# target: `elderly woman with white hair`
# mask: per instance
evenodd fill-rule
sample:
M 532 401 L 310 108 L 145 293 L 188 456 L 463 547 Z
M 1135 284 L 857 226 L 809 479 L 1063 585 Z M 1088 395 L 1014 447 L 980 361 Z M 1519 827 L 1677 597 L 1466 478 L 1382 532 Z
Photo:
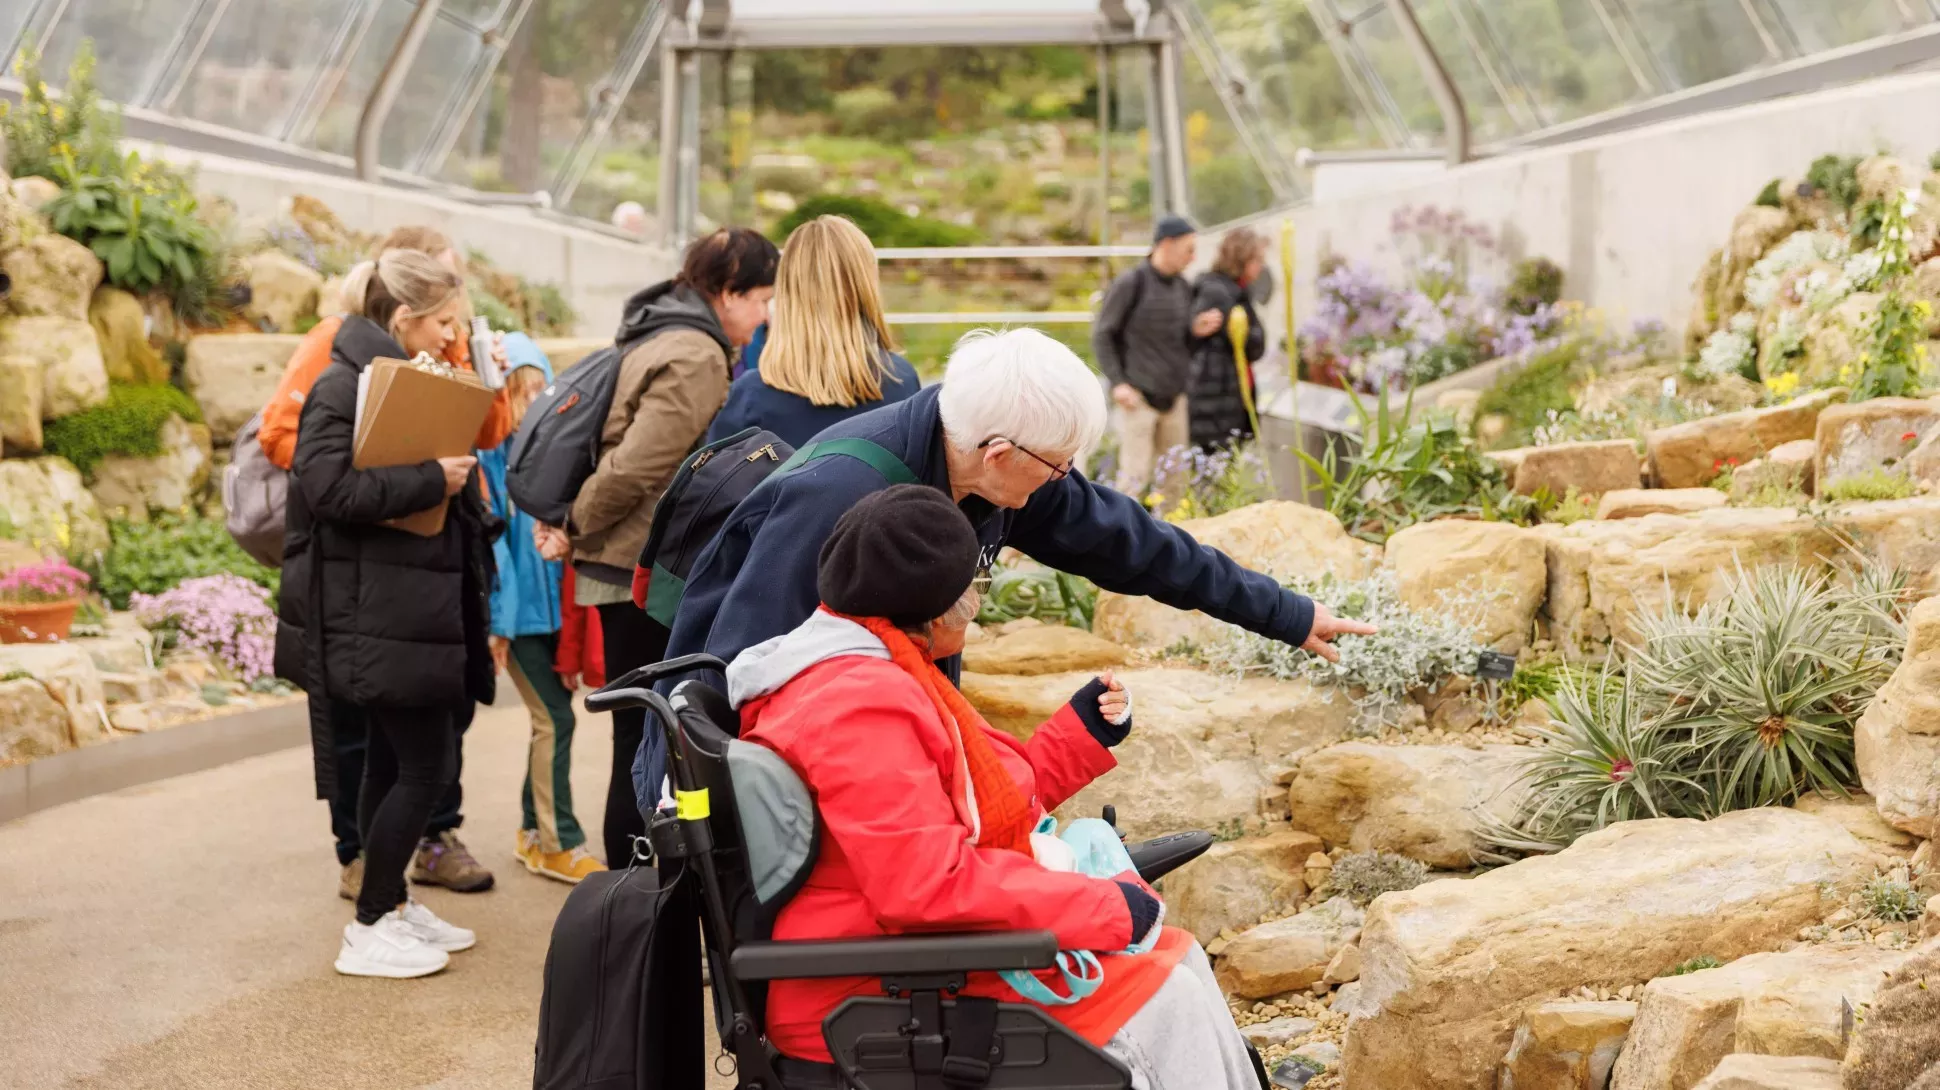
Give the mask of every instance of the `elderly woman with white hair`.
M 840 517 L 865 496 L 901 482 L 927 485 L 949 496 L 977 532 L 980 570 L 988 570 L 1002 548 L 1013 547 L 1051 568 L 1079 575 L 1116 594 L 1145 595 L 1178 609 L 1195 610 L 1334 660 L 1334 637 L 1375 631 L 1290 590 L 1160 520 L 1121 492 L 1089 482 L 1074 464 L 1079 452 L 1095 445 L 1105 426 L 1106 406 L 1097 378 L 1070 349 L 1033 328 L 971 333 L 953 351 L 943 382 L 901 402 L 853 417 L 814 437 L 865 439 L 901 462 L 887 467 L 844 454 L 820 458 L 765 483 L 737 508 L 691 571 L 668 646 L 667 657 L 704 652 L 730 662 L 746 648 L 795 629 L 817 609 L 817 557 Z M 659 732 L 647 731 L 634 767 L 636 794 L 645 808 L 658 798 L 663 769 Z M 953 654 L 938 664 L 953 681 L 959 676 L 960 660 Z M 907 471 L 892 481 L 883 468 Z

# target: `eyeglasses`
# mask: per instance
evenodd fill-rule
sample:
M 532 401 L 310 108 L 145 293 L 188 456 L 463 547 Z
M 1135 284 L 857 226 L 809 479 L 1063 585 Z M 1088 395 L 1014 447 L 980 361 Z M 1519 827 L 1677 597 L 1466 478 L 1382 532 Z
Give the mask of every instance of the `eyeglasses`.
M 981 450 L 998 441 L 1007 443 L 1016 450 L 1023 453 L 1051 470 L 1050 482 L 1062 480 L 1072 472 L 1073 467 L 1070 463 L 1060 466 L 1047 460 L 1012 440 L 1002 436 L 993 436 L 978 444 L 977 449 Z

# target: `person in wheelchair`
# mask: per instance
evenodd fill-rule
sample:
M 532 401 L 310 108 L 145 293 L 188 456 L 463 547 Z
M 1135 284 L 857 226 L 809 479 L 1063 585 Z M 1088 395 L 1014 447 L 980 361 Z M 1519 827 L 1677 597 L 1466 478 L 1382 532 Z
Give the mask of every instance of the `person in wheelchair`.
M 1202 950 L 1187 931 L 1162 927 L 1163 905 L 1133 871 L 1100 878 L 1071 870 L 1070 853 L 1035 830 L 1044 814 L 1116 764 L 1110 750 L 1131 730 L 1129 695 L 1109 676 L 1090 682 L 1025 742 L 990 727 L 934 662 L 957 653 L 977 608 L 978 538 L 967 518 L 941 490 L 900 484 L 865 497 L 840 518 L 818 555 L 819 609 L 794 630 L 748 648 L 729 663 L 728 700 L 740 711 L 743 738 L 777 752 L 808 786 L 825 830 L 820 854 L 802 887 L 776 916 L 773 939 L 807 941 L 935 932 L 1049 930 L 1065 951 L 1094 951 L 1102 980 L 1089 970 L 971 974 L 966 994 L 1039 1003 L 1073 1032 L 1117 1058 L 1133 1072 L 1132 1085 L 1251 1089 L 1260 1081 Z M 847 998 L 879 992 L 877 978 L 775 980 L 769 992 L 766 1033 L 785 1058 L 827 1063 L 822 1021 Z

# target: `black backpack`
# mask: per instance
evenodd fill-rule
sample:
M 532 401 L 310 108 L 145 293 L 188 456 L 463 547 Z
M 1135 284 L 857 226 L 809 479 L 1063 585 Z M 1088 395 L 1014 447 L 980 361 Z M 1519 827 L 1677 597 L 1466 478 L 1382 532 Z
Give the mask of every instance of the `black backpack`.
M 505 484 L 512 503 L 541 522 L 564 527 L 581 486 L 597 467 L 605 423 L 609 414 L 623 357 L 635 344 L 612 345 L 592 353 L 558 377 L 532 402 L 509 446 Z
M 636 566 L 632 582 L 633 600 L 655 621 L 671 629 L 691 571 L 704 547 L 715 537 L 737 506 L 767 480 L 821 458 L 839 455 L 857 458 L 874 468 L 891 483 L 915 483 L 915 475 L 896 455 L 870 440 L 849 437 L 812 442 L 798 451 L 770 431 L 752 427 L 698 448 L 682 463 L 655 507 L 650 533 Z
M 546 959 L 534 1064 L 533 1090 L 649 1090 L 672 1085 L 698 1084 L 699 1072 L 681 1078 L 672 1071 L 692 1047 L 667 1038 L 671 1035 L 698 1037 L 702 1030 L 697 994 L 666 986 L 670 980 L 698 977 L 699 945 L 691 894 L 679 884 L 664 889 L 654 867 L 643 864 L 591 874 L 568 895 L 555 922 Z M 697 963 L 682 974 L 677 959 Z

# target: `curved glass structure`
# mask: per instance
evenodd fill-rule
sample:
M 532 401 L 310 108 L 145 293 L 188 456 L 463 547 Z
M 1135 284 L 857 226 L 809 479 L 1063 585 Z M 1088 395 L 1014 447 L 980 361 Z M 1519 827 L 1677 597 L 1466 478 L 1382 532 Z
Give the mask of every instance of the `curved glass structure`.
M 150 127 L 179 125 L 184 145 L 221 137 L 230 155 L 255 149 L 346 173 L 357 153 L 360 118 L 388 70 L 399 80 L 372 164 L 394 181 L 478 193 L 541 194 L 554 209 L 603 221 L 629 201 L 677 235 L 751 211 L 777 156 L 800 155 L 765 118 L 805 95 L 826 104 L 840 137 L 869 122 L 868 97 L 844 78 L 832 98 L 813 86 L 822 53 L 869 54 L 899 49 L 1036 50 L 1020 85 L 1049 87 L 1081 70 L 1097 121 L 1083 176 L 1036 180 L 1039 189 L 1083 188 L 1095 206 L 1077 242 L 1134 242 L 1155 209 L 1181 210 L 1215 224 L 1302 200 L 1310 158 L 1353 153 L 1436 154 L 1448 141 L 1440 72 L 1458 95 L 1474 143 L 1486 152 L 1548 142 L 1904 68 L 1940 55 L 1940 0 L 442 0 L 415 48 L 401 52 L 418 0 L 15 0 L 0 6 L 0 53 L 38 47 L 50 80 L 92 41 L 102 91 Z M 904 74 L 877 57 L 893 96 L 923 101 L 941 125 L 962 112 L 955 87 L 975 82 L 975 65 Z M 1033 102 L 1003 107 L 1028 122 Z

